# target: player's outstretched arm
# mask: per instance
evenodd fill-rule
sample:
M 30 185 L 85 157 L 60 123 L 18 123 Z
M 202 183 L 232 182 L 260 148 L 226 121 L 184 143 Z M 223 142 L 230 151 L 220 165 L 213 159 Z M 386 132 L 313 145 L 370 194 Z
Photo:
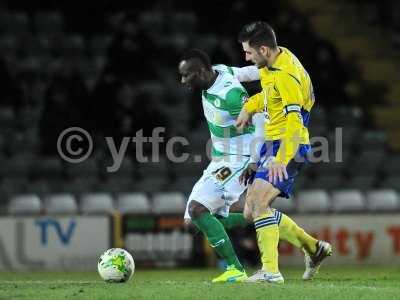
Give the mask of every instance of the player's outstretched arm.
M 230 67 L 233 73 L 234 77 L 235 77 L 241 82 L 248 82 L 260 80 L 259 70 L 256 66 L 252 65 L 253 66 L 237 67 Z

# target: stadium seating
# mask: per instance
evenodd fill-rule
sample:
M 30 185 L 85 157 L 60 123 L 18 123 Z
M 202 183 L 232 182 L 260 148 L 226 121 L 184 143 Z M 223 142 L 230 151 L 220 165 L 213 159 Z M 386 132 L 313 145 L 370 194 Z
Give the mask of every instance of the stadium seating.
M 312 190 L 300 191 L 296 196 L 296 200 L 298 211 L 302 213 L 321 212 L 328 212 L 330 208 L 329 194 L 325 190 L 321 190 L 315 189 L 317 190 Z
M 125 156 L 122 160 L 120 165 L 114 165 L 114 161 L 110 158 L 99 162 L 100 173 L 105 177 L 108 178 L 131 178 L 134 176 L 135 172 L 134 164 L 132 160 L 129 156 Z
M 11 195 L 23 193 L 25 193 L 28 191 L 27 188 L 29 185 L 27 178 L 6 178 L 4 179 L 3 179 L 0 185 L 0 189 L 3 197 L 5 197 L 6 200 Z
M 91 52 L 96 54 L 97 55 L 102 55 L 106 54 L 107 49 L 109 46 L 111 42 L 111 38 L 109 35 L 105 34 L 97 34 L 99 35 L 95 35 L 90 39 L 89 44 L 88 46 Z
M 117 208 L 121 213 L 142 214 L 150 213 L 151 211 L 150 203 L 148 198 L 146 194 L 142 193 L 122 193 L 117 196 Z
M 310 142 L 312 143 L 321 139 L 322 138 L 327 136 L 328 130 L 327 126 L 317 122 L 313 118 L 313 122 L 309 128 L 310 136 Z M 313 113 L 313 117 L 314 117 L 314 111 Z M 314 121 L 315 123 L 315 125 L 314 126 Z
M 338 213 L 347 212 L 360 212 L 364 210 L 366 206 L 365 201 L 363 194 L 358 190 L 354 190 L 351 189 L 347 190 L 334 191 L 332 194 L 332 205 L 333 211 Z
M 142 179 L 137 181 L 135 186 L 135 190 L 138 191 L 147 193 L 151 193 L 157 191 L 167 189 L 168 183 L 168 179 L 166 176 L 158 175 L 154 174 L 153 176 L 146 176 L 146 177 Z
M 74 196 L 70 194 L 53 194 L 46 197 L 44 204 L 44 209 L 46 213 L 51 214 L 75 214 L 78 212 L 78 208 L 76 200 Z
M 200 119 L 203 113 L 193 113 L 192 95 L 181 87 L 175 77 L 176 62 L 172 59 L 156 61 L 156 75 L 150 80 L 140 80 L 134 87 L 136 91 L 142 90 L 150 97 L 157 99 L 157 106 L 168 119 L 167 132 L 187 137 L 190 144 L 184 147 L 190 154 L 202 154 L 202 163 L 187 162 L 175 164 L 169 163 L 163 156 L 160 162 L 136 164 L 135 160 L 128 156 L 123 159 L 120 169 L 116 172 L 106 171 L 112 164 L 111 158 L 93 156 L 80 164 L 65 163 L 56 156 L 48 157 L 39 154 L 41 145 L 39 128 L 42 115 L 47 104 L 47 88 L 57 74 L 76 68 L 88 88 L 89 95 L 101 81 L 103 69 L 110 73 L 113 66 L 109 54 L 110 46 L 115 47 L 115 32 L 119 32 L 124 12 L 114 12 L 108 28 L 100 26 L 94 33 L 69 29 L 71 14 L 64 10 L 56 11 L 51 7 L 45 10 L 21 11 L 8 9 L 6 4 L 1 13 L 0 24 L 0 52 L 7 68 L 11 70 L 14 86 L 23 87 L 19 96 L 12 100 L 12 105 L 0 106 L 0 197 L 4 200 L 1 206 L 15 195 L 25 193 L 32 199 L 44 196 L 44 212 L 55 213 L 64 209 L 74 211 L 72 201 L 47 195 L 60 193 L 83 194 L 79 208 L 84 213 L 108 212 L 114 210 L 113 199 L 109 193 L 116 194 L 116 206 L 124 212 L 147 213 L 152 209 L 147 194 L 155 194 L 154 213 L 181 212 L 183 202 L 209 161 L 204 155 L 209 132 Z M 324 97 L 318 97 L 318 93 L 325 93 L 321 88 L 321 83 L 335 79 L 335 72 L 329 73 L 326 78 L 320 78 L 320 72 L 312 72 L 319 67 L 315 54 L 305 48 L 303 53 L 297 50 L 302 60 L 310 68 L 317 95 L 317 101 L 313 108 L 310 126 L 310 137 L 329 137 L 330 163 L 310 164 L 297 180 L 295 187 L 296 200 L 278 199 L 273 206 L 288 212 L 338 212 L 387 211 L 399 209 L 394 191 L 375 191 L 366 193 L 367 201 L 365 207 L 362 193 L 374 188 L 390 189 L 400 192 L 400 158 L 398 154 L 388 153 L 386 133 L 380 130 L 364 128 L 363 111 L 351 104 L 331 106 Z M 200 27 L 198 14 L 172 10 L 166 19 L 165 12 L 152 10 L 140 12 L 132 23 L 145 31 L 143 35 L 159 47 L 159 53 L 167 53 L 172 57 L 179 53 L 190 39 L 212 54 L 219 49 L 220 35 L 212 28 Z M 343 127 L 343 163 L 335 163 L 333 154 L 336 127 Z M 295 33 L 295 28 L 281 22 L 276 29 L 286 37 Z M 244 62 L 231 51 L 224 62 L 235 65 Z M 118 70 L 106 75 L 106 81 L 116 75 L 117 81 L 127 79 L 118 77 Z M 319 41 L 319 37 L 309 32 L 310 46 Z M 360 192 L 338 192 L 337 189 L 356 189 Z M 359 80 L 350 74 L 344 74 L 351 82 Z M 338 83 L 335 89 L 344 91 L 345 84 Z M 28 202 L 33 212 L 35 200 L 23 200 Z M 346 66 L 344 62 L 337 61 L 338 68 Z M 113 112 L 112 106 L 108 106 L 110 117 Z M 14 103 L 20 103 L 18 109 L 13 108 Z M 68 105 L 72 105 L 73 99 L 68 99 Z M 144 51 L 139 44 L 138 51 Z M 115 95 L 107 95 L 107 100 Z M 171 193 L 163 195 L 159 191 Z M 38 206 L 42 212 L 40 199 Z
M 363 132 L 363 134 L 360 143 L 361 144 L 363 149 L 367 149 L 375 153 L 383 153 L 383 151 L 381 151 L 386 149 L 386 147 L 387 138 L 384 131 L 374 130 L 367 130 Z
M 59 191 L 66 192 L 74 193 L 77 194 L 90 192 L 99 190 L 98 189 L 98 179 L 95 177 L 82 177 L 78 178 L 75 178 L 71 180 L 66 180 L 62 181 L 62 184 L 58 186 Z M 57 189 L 53 191 L 57 192 Z
M 57 34 L 61 33 L 64 29 L 64 21 L 61 14 L 55 11 L 56 12 L 40 12 L 35 14 L 33 18 L 34 25 L 36 32 L 41 33 L 48 33 Z
M 26 183 L 26 192 L 29 193 L 40 194 L 38 195 L 49 194 L 51 191 L 51 184 L 49 180 L 34 180 L 36 181 L 31 181 Z M 56 190 L 59 191 L 59 189 Z
M 320 157 L 316 156 L 315 158 L 318 161 L 311 163 L 308 167 L 314 174 L 318 174 L 318 176 L 323 176 L 327 175 L 330 176 L 335 175 L 339 175 L 339 176 L 344 172 L 345 168 L 345 164 L 342 162 L 336 161 L 337 159 L 335 155 L 332 151 L 326 159 L 329 161 L 319 161 L 325 157 L 318 158 Z
M 33 178 L 38 179 L 47 179 L 49 178 L 54 179 L 58 179 L 62 177 L 63 172 L 63 168 L 61 160 L 57 158 L 53 157 L 48 157 L 50 158 L 42 158 L 38 160 L 35 161 L 31 167 L 31 168 L 30 172 Z
M 349 172 L 352 176 L 356 175 L 371 175 L 375 174 L 377 170 L 381 168 L 381 164 L 385 154 L 381 151 L 371 150 L 367 150 L 358 155 L 352 159 L 353 163 L 349 167 Z
M 142 178 L 162 177 L 166 177 L 168 174 L 168 163 L 165 157 L 159 157 L 159 161 L 152 162 L 152 161 L 147 162 L 140 164 L 140 165 L 139 169 L 138 167 L 139 175 Z
M 96 186 L 95 184 L 95 189 L 98 191 L 114 193 L 131 192 L 138 190 L 138 182 L 132 178 L 130 177 L 117 177 L 111 176 L 104 181 L 97 182 Z
M 315 104 L 312 111 L 312 120 L 313 120 L 311 124 L 317 124 L 320 126 L 325 126 L 328 118 L 324 107 L 321 105 Z M 312 134 L 313 136 L 315 135 L 313 134 Z
M 393 175 L 395 176 L 390 176 L 385 179 L 381 184 L 379 187 L 381 188 L 390 189 L 394 189 L 398 191 L 400 191 L 400 176 L 398 175 Z
M 30 165 L 33 161 L 33 157 L 35 157 L 31 154 L 20 154 L 8 159 L 7 159 L 2 162 L 1 163 L 2 167 L 0 169 L 0 175 L 3 179 L 3 177 L 12 178 L 27 178 L 29 174 L 30 169 Z
M 205 127 L 201 126 L 202 127 L 198 128 L 192 132 L 187 136 L 187 138 L 189 142 L 188 148 L 190 153 L 199 154 L 205 155 L 206 151 L 207 151 L 206 147 L 210 140 L 210 134 L 208 130 Z
M 335 189 L 340 188 L 342 181 L 342 177 L 339 175 L 317 175 L 317 178 L 309 182 L 308 188 L 313 189 L 324 189 L 330 191 Z
M 334 121 L 337 126 L 341 126 L 345 127 L 343 131 L 347 131 L 349 127 L 353 127 L 358 125 L 362 116 L 362 111 L 357 107 L 351 106 L 345 105 L 347 106 L 338 106 L 333 109 Z
M 80 200 L 80 209 L 82 213 L 91 214 L 105 213 L 109 213 L 113 212 L 114 208 L 113 199 L 110 194 L 104 193 L 89 193 L 82 195 L 82 196 Z
M 85 50 L 86 45 L 86 41 L 85 40 L 82 36 L 78 34 L 73 34 L 75 35 L 70 35 L 66 37 L 63 41 L 64 45 L 62 47 L 63 51 L 63 55 L 72 57 L 81 56 L 82 56 Z
M 14 123 L 15 121 L 15 115 L 14 111 L 10 108 L 7 107 L 0 110 L 0 125 L 2 128 L 2 130 L 10 128 Z M 0 39 L 0 51 L 4 51 L 4 49 L 1 49 L 4 47 L 3 43 L 6 43 L 4 38 L 2 39 Z
M 399 197 L 395 190 L 372 190 L 367 192 L 366 198 L 367 204 L 367 210 L 374 212 L 380 211 L 393 212 L 400 208 Z
M 113 197 L 108 193 L 104 192 L 83 193 L 79 198 L 79 207 L 74 195 L 66 193 L 49 193 L 48 187 L 42 182 L 38 182 L 45 187 L 27 189 L 28 192 L 38 192 L 11 196 L 6 209 L 7 213 L 18 214 L 36 214 L 40 213 L 57 214 L 73 214 L 77 213 L 94 214 L 110 213 L 117 210 L 125 214 L 183 214 L 187 198 L 184 193 L 168 191 L 154 193 L 151 202 L 147 194 L 139 192 L 120 192 L 115 195 L 116 200 L 114 205 Z M 286 213 L 320 213 L 324 214 L 337 213 L 361 213 L 366 211 L 387 213 L 400 211 L 400 201 L 399 194 L 393 189 L 377 189 L 365 191 L 365 198 L 362 191 L 353 189 L 332 191 L 332 197 L 326 190 L 316 189 L 313 190 L 301 190 L 296 193 L 296 197 L 287 198 L 279 198 L 274 201 L 272 207 Z M 244 202 L 242 200 L 237 208 L 241 211 L 240 205 Z M 42 193 L 44 201 L 39 198 Z
M 23 12 L 13 12 L 15 13 L 7 12 L 3 12 L 1 16 L 1 27 L 3 31 L 8 32 L 13 32 L 16 34 L 25 34 L 29 32 L 30 31 L 29 24 L 29 19 L 27 15 Z
M 385 160 L 383 164 L 383 169 L 384 173 L 388 176 L 398 176 L 400 173 L 400 155 L 392 155 L 385 159 Z
M 369 173 L 365 171 L 364 175 L 360 175 L 352 177 L 344 181 L 342 188 L 350 188 L 363 190 L 372 188 L 375 186 L 376 180 L 375 173 L 373 172 Z
M 304 174 L 298 177 L 294 186 L 294 190 L 293 191 L 295 194 L 301 190 L 305 190 L 309 188 L 310 182 L 311 181 L 312 181 L 309 177 L 308 175 L 307 177 L 306 171 Z
M 166 213 L 172 213 L 183 214 L 185 210 L 186 206 L 186 200 L 185 196 L 181 193 L 175 192 L 171 192 L 169 193 L 158 193 L 154 194 L 153 199 L 153 212 L 157 214 Z
M 197 176 L 184 176 L 177 178 L 177 180 L 172 183 L 167 185 L 165 189 L 169 191 L 180 191 L 188 195 L 190 194 L 194 185 L 199 179 L 201 175 L 201 173 Z
M 201 177 L 206 166 L 204 163 L 199 163 L 187 161 L 188 162 L 178 163 L 174 165 L 173 171 L 175 175 L 178 179 L 184 177 L 195 177 L 199 178 Z
M 84 161 L 76 164 L 70 163 L 66 164 L 66 173 L 69 178 L 76 178 L 93 177 L 97 177 L 99 173 L 97 162 L 95 159 L 88 159 Z
M 42 211 L 42 203 L 38 195 L 34 194 L 20 194 L 22 195 L 17 195 L 11 198 L 8 204 L 7 211 L 8 213 L 13 215 L 13 214 L 17 215 L 18 214 L 40 214 Z

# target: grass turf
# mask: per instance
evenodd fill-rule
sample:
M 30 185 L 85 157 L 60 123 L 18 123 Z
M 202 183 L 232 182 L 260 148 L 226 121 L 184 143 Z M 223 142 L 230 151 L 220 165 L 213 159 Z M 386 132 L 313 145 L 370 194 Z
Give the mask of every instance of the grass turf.
M 390 268 L 370 267 L 344 268 L 332 268 L 324 267 L 316 279 L 310 282 L 304 282 L 300 279 L 302 274 L 302 269 L 282 269 L 286 281 L 284 285 L 274 285 L 262 283 L 254 284 L 211 284 L 210 280 L 221 272 L 215 269 L 189 270 L 137 270 L 132 280 L 128 283 L 112 284 L 103 282 L 96 273 L 67 273 L 47 272 L 25 273 L 0 273 L 0 299 L 43 299 L 47 300 L 60 299 L 109 299 L 113 300 L 122 299 L 222 299 L 297 299 L 338 299 L 342 300 L 351 299 L 400 299 L 400 268 Z

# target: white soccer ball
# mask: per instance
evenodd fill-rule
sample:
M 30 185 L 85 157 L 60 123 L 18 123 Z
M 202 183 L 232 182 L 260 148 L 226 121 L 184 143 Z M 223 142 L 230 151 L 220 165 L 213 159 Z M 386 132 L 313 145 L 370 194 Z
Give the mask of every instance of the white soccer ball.
M 104 252 L 100 257 L 98 263 L 98 271 L 101 278 L 107 282 L 127 282 L 132 276 L 134 272 L 135 268 L 135 264 L 133 259 L 130 253 L 123 249 L 119 248 L 111 248 Z

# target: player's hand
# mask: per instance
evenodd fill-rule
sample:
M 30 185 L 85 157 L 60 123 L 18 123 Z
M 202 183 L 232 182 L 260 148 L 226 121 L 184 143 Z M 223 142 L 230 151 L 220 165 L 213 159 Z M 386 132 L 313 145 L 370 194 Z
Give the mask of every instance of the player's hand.
M 257 164 L 255 163 L 250 163 L 243 171 L 239 177 L 239 181 L 241 185 L 242 184 L 247 185 L 248 182 L 251 177 L 256 173 L 257 169 Z
M 245 127 L 249 125 L 250 123 L 251 116 L 243 107 L 237 119 L 236 120 L 235 127 L 236 127 L 238 131 L 243 131 Z
M 268 181 L 271 183 L 276 184 L 278 180 L 281 182 L 285 179 L 286 181 L 289 177 L 286 169 L 286 165 L 282 163 L 272 159 L 268 165 Z

